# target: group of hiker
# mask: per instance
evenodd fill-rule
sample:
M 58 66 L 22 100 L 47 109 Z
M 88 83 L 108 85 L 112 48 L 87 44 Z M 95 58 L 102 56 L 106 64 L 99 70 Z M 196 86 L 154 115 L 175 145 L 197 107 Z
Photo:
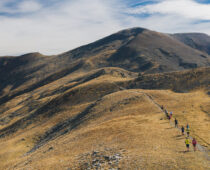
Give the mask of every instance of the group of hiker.
M 188 123 L 186 127 L 187 136 L 185 140 L 186 148 L 187 146 L 187 151 L 189 151 L 190 143 L 189 137 L 190 131 L 190 129 Z M 197 142 L 195 138 L 193 138 L 192 143 L 194 150 L 195 152 L 196 150 L 196 148 Z M 184 135 L 184 127 L 183 126 L 181 127 L 182 135 Z
M 188 125 L 187 123 L 186 127 L 186 131 L 187 135 L 185 140 L 186 148 L 187 146 L 187 151 L 189 151 L 190 143 L 189 137 L 190 133 L 189 123 Z M 169 120 L 170 122 L 172 118 L 173 112 L 167 113 L 169 112 L 165 109 L 163 108 L 165 107 L 161 106 L 161 109 L 165 112 L 166 116 Z M 196 150 L 196 148 L 197 142 L 195 138 L 193 138 L 192 143 L 194 150 L 195 152 Z M 178 128 L 178 121 L 175 117 L 174 124 L 175 122 L 175 127 Z M 181 128 L 182 135 L 184 135 L 185 129 L 183 125 Z

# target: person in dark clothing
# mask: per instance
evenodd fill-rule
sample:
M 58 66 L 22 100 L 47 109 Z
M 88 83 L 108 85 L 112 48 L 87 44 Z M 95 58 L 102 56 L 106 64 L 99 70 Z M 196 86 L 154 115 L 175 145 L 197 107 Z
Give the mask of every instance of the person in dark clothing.
M 178 127 L 178 121 L 175 117 L 175 127 L 179 128 Z
M 167 110 L 165 108 L 165 114 L 168 119 L 169 119 L 169 115 Z
M 182 135 L 184 135 L 184 126 L 181 127 Z

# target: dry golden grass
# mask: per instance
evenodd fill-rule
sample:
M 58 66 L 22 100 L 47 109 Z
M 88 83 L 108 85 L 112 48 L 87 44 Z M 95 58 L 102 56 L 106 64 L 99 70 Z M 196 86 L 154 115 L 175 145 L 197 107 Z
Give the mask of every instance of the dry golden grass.
M 208 148 L 210 148 L 210 138 L 209 134 L 210 126 L 210 121 L 209 116 L 210 110 L 209 105 L 210 101 L 209 97 L 205 92 L 201 90 L 199 90 L 189 93 L 176 93 L 169 91 L 149 91 L 149 92 L 153 97 L 160 105 L 164 105 L 167 110 L 169 111 L 173 111 L 174 115 L 179 121 L 180 127 L 182 124 L 185 128 L 188 122 L 189 123 L 191 130 L 191 132 L 192 136 L 196 137 L 198 141 Z
M 27 131 L 18 136 L 7 138 L 1 140 L 0 151 L 1 158 L 0 161 L 2 169 L 68 169 L 66 168 L 80 169 L 79 159 L 79 155 L 96 150 L 102 151 L 108 148 L 114 148 L 120 152 L 124 150 L 122 153 L 123 157 L 118 166 L 124 169 L 208 169 L 209 163 L 201 151 L 193 152 L 191 147 L 190 153 L 185 153 L 184 137 L 180 136 L 180 132 L 169 124 L 168 120 L 164 120 L 164 115 L 160 109 L 146 96 L 142 92 L 146 93 L 153 97 L 157 102 L 166 106 L 168 110 L 173 110 L 181 125 L 188 122 L 193 130 L 193 135 L 197 133 L 202 138 L 204 135 L 207 142 L 209 141 L 208 131 L 209 127 L 208 121 L 206 121 L 206 113 L 199 110 L 200 106 L 205 107 L 210 98 L 201 91 L 196 91 L 188 94 L 176 93 L 164 90 L 126 90 L 110 94 L 102 98 L 98 103 L 91 111 L 92 118 L 87 117 L 85 122 L 76 129 L 65 135 L 59 137 L 43 146 L 33 153 L 23 156 L 33 145 L 35 141 L 35 137 L 62 120 L 67 118 L 70 112 L 76 114 L 85 108 L 87 105 L 75 106 L 72 110 L 66 106 L 65 110 L 70 109 L 54 117 L 40 126 Z M 183 116 L 182 109 L 188 113 Z M 200 128 L 196 128 L 199 124 L 203 124 Z M 23 137 L 26 141 L 20 141 Z M 196 100 L 200 97 L 203 100 Z M 194 107 L 194 112 L 192 109 L 192 104 Z M 48 148 L 53 147 L 53 149 Z
M 46 104 L 54 101 L 50 106 L 48 110 L 34 118 L 28 126 L 19 129 L 15 132 L 0 139 L 0 169 L 57 169 L 82 169 L 83 163 L 91 161 L 84 157 L 82 164 L 80 158 L 86 153 L 90 153 L 94 150 L 102 151 L 110 149 L 117 153 L 121 153 L 122 157 L 117 166 L 123 169 L 209 169 L 209 161 L 201 151 L 193 152 L 191 147 L 189 153 L 185 152 L 184 136 L 181 136 L 179 131 L 170 125 L 169 121 L 165 119 L 164 113 L 154 102 L 164 106 L 168 111 L 173 111 L 174 115 L 179 121 L 179 125 L 186 125 L 188 122 L 192 130 L 191 135 L 197 139 L 199 143 L 209 149 L 210 138 L 209 133 L 209 116 L 210 110 L 209 101 L 209 97 L 202 89 L 186 93 L 176 93 L 169 90 L 146 90 L 136 89 L 119 91 L 118 82 L 125 83 L 132 79 L 137 74 L 130 74 L 126 71 L 113 68 L 105 68 L 103 74 L 89 79 L 83 82 L 83 79 L 101 71 L 97 70 L 87 73 L 81 72 L 76 74 L 68 75 L 51 83 L 40 87 L 31 92 L 17 96 L 0 107 L 3 112 L 0 116 L 1 119 L 21 109 L 22 114 L 13 118 L 6 124 L 0 125 L 0 130 L 10 126 L 15 122 L 30 114 Z M 88 111 L 85 116 L 78 120 L 78 126 L 67 133 L 63 135 L 55 135 L 53 139 L 48 141 L 42 146 L 33 152 L 26 155 L 26 153 L 32 149 L 48 131 L 60 124 L 79 115 L 87 108 L 93 105 Z M 59 109 L 51 116 L 46 116 L 55 109 Z M 108 169 L 109 165 L 105 164 L 103 168 Z M 30 113 L 28 111 L 31 106 L 33 108 Z M 67 90 L 62 91 L 63 87 Z M 152 97 L 152 101 L 148 95 Z

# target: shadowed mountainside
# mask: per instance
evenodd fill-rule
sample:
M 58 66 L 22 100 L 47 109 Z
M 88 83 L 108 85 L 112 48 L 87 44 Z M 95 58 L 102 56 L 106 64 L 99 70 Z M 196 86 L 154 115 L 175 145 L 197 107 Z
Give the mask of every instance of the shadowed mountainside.
M 206 53 L 210 55 L 210 36 L 205 34 L 199 33 L 181 33 L 183 34 L 179 33 L 181 34 L 173 34 L 172 36 L 179 40 L 180 41 L 193 48 Z M 206 56 L 204 55 L 203 57 L 205 58 Z
M 188 92 L 192 90 L 199 89 L 205 89 L 210 92 L 210 67 L 206 68 L 202 68 L 185 71 L 177 72 L 165 73 L 157 74 L 153 74 L 141 75 L 136 79 L 128 83 L 128 87 L 132 88 L 149 89 L 168 89 L 172 90 L 176 92 Z

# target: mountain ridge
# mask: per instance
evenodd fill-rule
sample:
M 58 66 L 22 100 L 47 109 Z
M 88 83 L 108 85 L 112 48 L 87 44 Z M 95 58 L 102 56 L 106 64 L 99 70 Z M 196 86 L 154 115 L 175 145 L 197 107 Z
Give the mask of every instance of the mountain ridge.
M 172 36 L 152 31 L 142 28 L 135 28 L 121 31 L 104 38 L 92 43 L 58 55 L 50 56 L 45 56 L 39 53 L 32 53 L 16 57 L 0 57 L 0 81 L 4 83 L 0 85 L 0 89 L 4 89 L 9 85 L 15 88 L 22 86 L 24 81 L 30 84 L 36 81 L 40 81 L 45 79 L 58 73 L 60 74 L 60 78 L 64 75 L 74 72 L 87 71 L 103 67 L 117 67 L 136 72 L 154 73 L 175 71 L 200 67 L 206 66 L 210 66 L 210 57 L 209 55 L 191 47 L 178 40 Z

